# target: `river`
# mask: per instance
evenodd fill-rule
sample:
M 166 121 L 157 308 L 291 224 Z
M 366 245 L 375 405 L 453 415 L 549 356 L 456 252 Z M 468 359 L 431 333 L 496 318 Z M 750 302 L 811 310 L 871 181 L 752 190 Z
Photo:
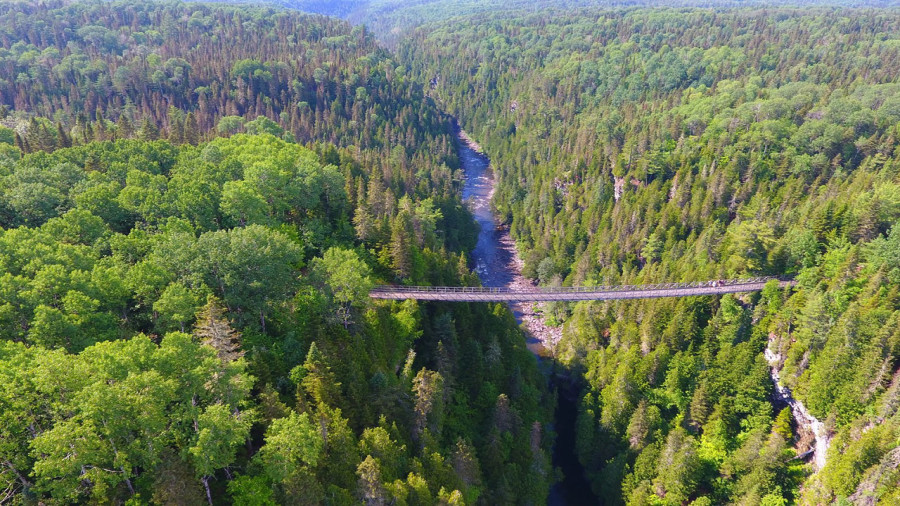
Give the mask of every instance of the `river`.
M 509 305 L 518 322 L 524 327 L 528 349 L 534 353 L 547 374 L 552 388 L 557 388 L 559 394 L 555 414 L 555 429 L 557 436 L 552 453 L 552 464 L 563 471 L 564 478 L 551 488 L 548 504 L 555 506 L 596 504 L 600 501 L 593 494 L 575 452 L 575 430 L 577 411 L 578 387 L 562 381 L 553 373 L 552 352 L 561 334 L 560 329 L 545 325 L 531 304 L 514 303 Z M 522 265 L 506 227 L 500 226 L 490 203 L 494 192 L 494 181 L 489 160 L 475 143 L 463 132 L 459 132 L 458 155 L 466 177 L 463 195 L 480 227 L 477 243 L 472 253 L 472 261 L 484 287 L 522 287 L 533 284 L 521 275 Z
M 546 326 L 531 304 L 514 303 L 510 306 L 517 320 L 525 329 L 527 347 L 536 355 L 554 388 L 560 393 L 555 412 L 557 437 L 552 456 L 553 465 L 562 469 L 565 478 L 551 489 L 548 505 L 598 504 L 599 500 L 591 491 L 575 452 L 575 428 L 579 388 L 555 375 L 553 363 L 553 350 L 560 337 L 560 329 Z M 459 131 L 458 154 L 466 176 L 463 195 L 480 227 L 480 232 L 472 257 L 477 273 L 485 287 L 523 287 L 533 284 L 521 275 L 522 264 L 506 227 L 500 226 L 491 206 L 494 184 L 489 160 L 481 151 L 480 147 L 464 132 Z M 803 404 L 792 396 L 790 390 L 780 384 L 780 369 L 781 357 L 771 350 L 771 341 L 765 352 L 776 391 L 776 403 L 783 403 L 789 406 L 800 431 L 813 434 L 813 460 L 816 471 L 824 467 L 830 439 L 823 423 L 810 414 Z

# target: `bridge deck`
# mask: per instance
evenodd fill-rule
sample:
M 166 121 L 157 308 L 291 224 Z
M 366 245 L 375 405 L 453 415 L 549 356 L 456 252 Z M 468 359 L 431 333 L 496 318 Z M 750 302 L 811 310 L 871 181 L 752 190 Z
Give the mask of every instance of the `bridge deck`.
M 778 280 L 781 287 L 794 285 L 795 281 L 771 277 L 749 279 L 712 281 L 688 283 L 673 283 L 650 285 L 623 285 L 617 286 L 536 288 L 525 290 L 505 288 L 473 287 L 432 287 L 383 285 L 375 287 L 370 293 L 371 298 L 400 300 L 411 299 L 437 301 L 488 302 L 571 301 L 631 299 L 712 295 L 760 291 L 770 280 Z

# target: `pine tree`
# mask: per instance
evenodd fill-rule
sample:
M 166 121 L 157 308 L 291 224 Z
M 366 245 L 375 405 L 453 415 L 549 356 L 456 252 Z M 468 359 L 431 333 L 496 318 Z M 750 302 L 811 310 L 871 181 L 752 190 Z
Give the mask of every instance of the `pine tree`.
M 479 461 L 477 457 L 475 449 L 466 441 L 461 438 L 458 438 L 450 460 L 452 466 L 456 474 L 466 487 L 477 486 L 481 486 L 481 471 Z
M 134 134 L 134 128 L 131 122 L 125 114 L 121 114 L 117 123 L 118 138 L 131 138 Z
M 57 122 L 57 131 L 58 143 L 61 148 L 68 148 L 72 146 L 72 142 L 71 139 L 66 132 L 61 123 Z
M 694 432 L 698 432 L 703 425 L 705 424 L 710 413 L 710 403 L 709 394 L 707 388 L 707 383 L 704 379 L 695 390 L 689 408 L 689 426 Z
M 90 122 L 85 122 L 82 131 L 82 139 L 84 144 L 94 141 L 94 133 L 93 128 Z
M 413 438 L 424 443 L 420 438 L 429 425 L 439 429 L 443 408 L 443 379 L 441 374 L 422 368 L 413 380 L 413 391 L 415 398 L 414 414 L 415 419 Z
M 157 126 L 151 121 L 149 117 L 145 117 L 142 124 L 139 134 L 139 139 L 147 141 L 153 141 L 159 139 L 159 130 Z
M 106 121 L 99 107 L 95 112 L 95 117 L 97 125 L 97 140 L 107 140 L 106 129 Z
M 169 142 L 173 144 L 181 144 L 184 140 L 184 120 L 182 111 L 172 106 L 168 112 L 169 133 L 168 138 Z
M 385 505 L 385 494 L 381 482 L 381 476 L 380 467 L 378 461 L 369 455 L 357 468 L 358 482 L 358 495 L 360 500 L 368 506 Z
M 325 356 L 319 349 L 316 342 L 312 342 L 305 361 L 301 367 L 295 368 L 296 372 L 292 371 L 292 378 L 295 382 L 299 381 L 308 396 L 318 404 L 335 405 L 339 404 L 341 383 L 337 382 L 336 378 Z
M 409 215 L 405 211 L 401 211 L 391 224 L 390 253 L 392 261 L 392 267 L 396 272 L 398 277 L 402 279 L 409 277 L 412 271 L 412 255 L 410 250 L 411 236 L 412 236 L 410 219 Z
M 209 296 L 206 304 L 197 315 L 197 322 L 194 333 L 203 343 L 216 349 L 218 355 L 221 360 L 228 362 L 234 361 L 243 356 L 244 352 L 240 350 L 240 332 L 233 329 L 225 316 L 225 310 L 220 301 L 213 296 Z
M 184 125 L 184 141 L 189 144 L 194 145 L 198 145 L 200 137 L 198 124 L 193 113 L 191 112 L 186 117 Z
M 792 416 L 790 408 L 786 407 L 780 411 L 775 420 L 773 426 L 773 430 L 784 438 L 785 441 L 791 441 L 793 438 L 793 432 L 791 424 L 792 420 Z
M 28 153 L 29 151 L 23 138 L 17 131 L 15 134 L 15 143 L 18 149 L 24 154 L 24 153 Z
M 52 151 L 57 148 L 56 141 L 45 123 L 42 123 L 40 129 L 40 143 L 42 147 L 45 151 Z

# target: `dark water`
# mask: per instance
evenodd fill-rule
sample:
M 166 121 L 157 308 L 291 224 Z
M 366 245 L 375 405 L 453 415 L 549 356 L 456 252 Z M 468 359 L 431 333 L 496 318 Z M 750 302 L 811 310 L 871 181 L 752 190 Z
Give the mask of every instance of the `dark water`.
M 563 473 L 563 479 L 552 487 L 548 499 L 548 504 L 553 506 L 601 504 L 599 500 L 593 493 L 585 476 L 583 468 L 577 458 L 575 447 L 575 430 L 578 411 L 578 404 L 577 400 L 581 390 L 576 387 L 565 387 L 558 385 L 558 401 L 555 411 L 555 418 L 557 437 L 553 450 L 552 459 L 553 465 L 560 468 Z
M 458 154 L 466 177 L 463 195 L 481 228 L 472 257 L 476 271 L 485 287 L 508 287 L 520 276 L 513 261 L 512 243 L 506 231 L 498 228 L 497 220 L 492 211 L 490 201 L 493 194 L 493 181 L 488 158 L 470 147 L 464 142 L 459 142 Z M 557 436 L 552 455 L 552 464 L 563 471 L 564 479 L 552 487 L 548 499 L 548 504 L 556 506 L 599 504 L 599 500 L 592 493 L 575 453 L 575 429 L 578 391 L 577 387 L 557 385 L 556 377 L 550 374 L 551 383 L 559 389 L 558 403 L 555 410 L 555 429 Z M 528 345 L 542 363 L 543 370 L 552 370 L 552 358 L 544 356 L 539 340 L 529 335 Z M 512 306 L 517 320 L 521 323 L 522 312 L 520 307 Z

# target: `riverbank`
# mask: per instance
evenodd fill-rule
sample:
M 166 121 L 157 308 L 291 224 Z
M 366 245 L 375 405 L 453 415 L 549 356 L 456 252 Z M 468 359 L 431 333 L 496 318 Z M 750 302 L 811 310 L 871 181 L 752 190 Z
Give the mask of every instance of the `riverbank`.
M 553 429 L 557 434 L 552 453 L 553 467 L 563 471 L 563 479 L 552 486 L 547 503 L 552 506 L 595 504 L 599 501 L 593 494 L 582 467 L 576 455 L 576 425 L 581 389 L 556 367 L 553 356 L 563 329 L 545 324 L 537 303 L 514 303 L 509 306 L 525 335 L 528 349 L 535 354 L 550 385 L 557 393 Z M 458 130 L 458 152 L 466 177 L 463 195 L 481 229 L 472 256 L 476 271 L 484 286 L 520 289 L 533 287 L 533 283 L 521 274 L 523 264 L 507 227 L 498 223 L 491 204 L 494 188 L 494 179 L 489 159 L 483 154 L 480 146 L 463 131 Z
M 467 183 L 462 196 L 470 205 L 476 220 L 482 228 L 473 256 L 476 264 L 476 270 L 484 286 L 523 289 L 531 288 L 536 285 L 521 274 L 524 263 L 519 256 L 508 228 L 496 221 L 491 204 L 494 188 L 493 171 L 488 158 L 484 155 L 481 146 L 464 131 L 459 129 L 458 138 L 461 145 L 460 156 L 466 173 Z M 544 321 L 538 303 L 511 303 L 510 307 L 526 334 L 528 348 L 539 357 L 553 357 L 562 334 L 561 327 L 548 326 Z

